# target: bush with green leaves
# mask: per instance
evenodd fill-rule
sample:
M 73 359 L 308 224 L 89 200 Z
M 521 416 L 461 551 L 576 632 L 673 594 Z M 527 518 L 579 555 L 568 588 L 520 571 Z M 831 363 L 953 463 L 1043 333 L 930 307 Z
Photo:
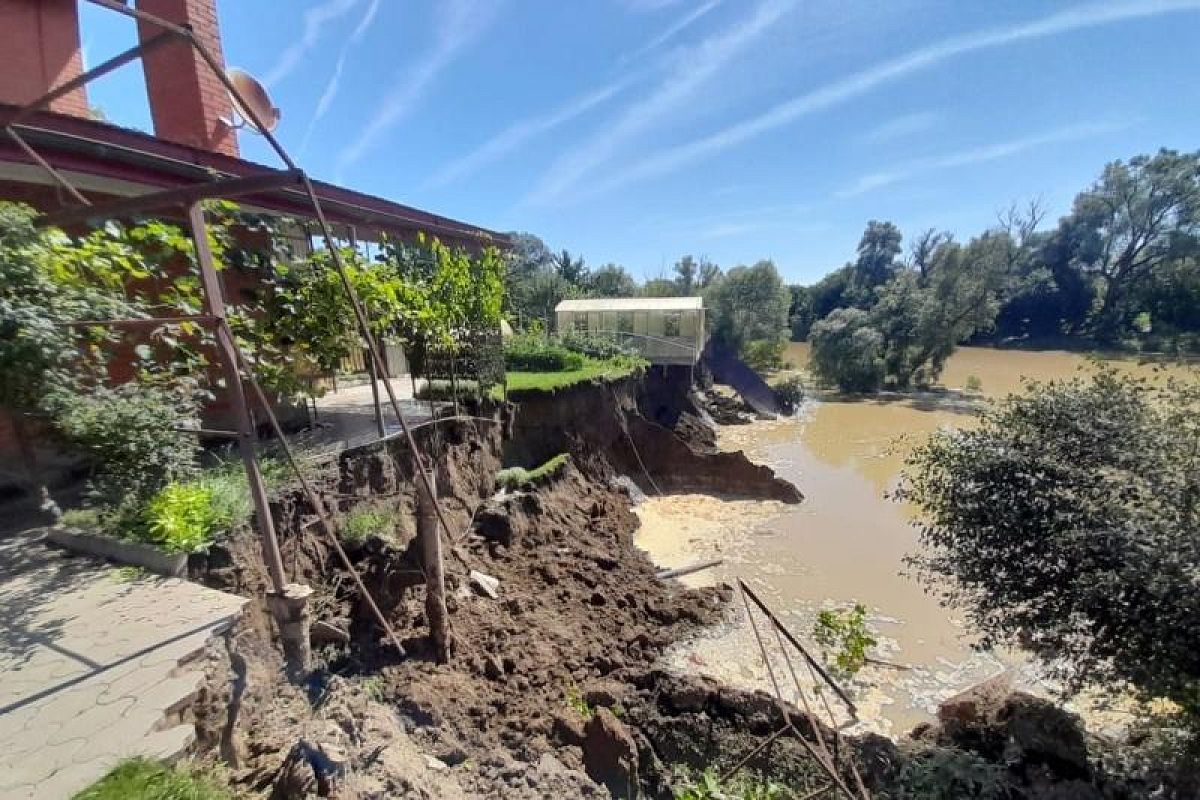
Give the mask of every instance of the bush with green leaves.
M 931 747 L 925 751 L 913 754 L 902 762 L 888 796 L 897 800 L 959 800 L 964 797 L 979 800 L 1000 800 L 1011 796 L 1007 771 L 1003 765 L 990 762 L 978 755 L 969 751 L 940 747 Z
M 340 530 L 342 537 L 348 541 L 357 543 L 362 542 L 371 537 L 390 538 L 395 532 L 398 522 L 398 512 L 394 508 L 379 506 L 356 508 L 346 515 Z
M 623 356 L 628 357 L 637 357 L 639 353 L 638 349 L 631 344 L 631 340 L 623 338 L 615 334 L 587 333 L 573 330 L 558 334 L 557 342 L 567 349 L 585 356 L 598 359 L 610 359 Z
M 126 512 L 143 506 L 168 483 L 188 480 L 197 474 L 199 449 L 195 437 L 180 433 L 175 427 L 196 426 L 198 415 L 198 397 L 190 387 L 134 384 L 96 388 L 81 393 L 59 392 L 51 401 L 57 427 L 68 444 L 91 457 L 91 470 L 88 481 L 88 496 L 93 503 L 104 508 Z
M 762 373 L 776 371 L 784 366 L 783 357 L 786 346 L 786 340 L 780 339 L 762 339 L 749 341 L 744 344 L 741 355 L 744 362 L 753 370 Z
M 522 467 L 510 467 L 499 471 L 496 476 L 497 484 L 510 491 L 514 491 L 527 487 L 556 474 L 565 467 L 570 457 L 568 453 L 562 453 L 553 457 L 534 469 L 528 470 Z
M 1021 644 L 1064 672 L 1069 686 L 1134 687 L 1146 695 L 1169 698 L 1200 719 L 1200 593 L 1196 589 L 1200 566 L 1200 380 L 1143 380 L 1110 368 L 1100 368 L 1085 378 L 1034 384 L 983 412 L 974 428 L 938 431 L 910 454 L 897 497 L 915 505 L 922 549 L 908 559 L 946 603 L 965 610 L 983 645 Z
M 199 483 L 173 483 L 163 488 L 149 501 L 143 512 L 146 538 L 169 552 L 191 553 L 206 549 L 211 542 L 218 525 L 218 516 L 213 504 L 213 492 Z
M 585 361 L 584 356 L 565 347 L 551 339 L 537 336 L 522 335 L 514 337 L 505 343 L 505 365 L 508 370 L 522 372 L 559 372 L 579 370 L 583 367 Z
M 885 372 L 883 335 L 872 325 L 870 315 L 861 309 L 848 308 L 836 310 L 813 325 L 811 332 L 810 370 L 821 384 L 836 387 L 844 392 L 876 392 L 883 384 Z
M 796 412 L 803 402 L 805 394 L 803 382 L 797 374 L 782 379 L 772 384 L 771 388 L 780 407 L 786 413 L 791 414 Z
M 846 678 L 852 678 L 866 663 L 868 649 L 876 645 L 877 641 L 871 634 L 866 624 L 866 607 L 857 603 L 852 609 L 841 611 L 829 609 L 821 610 L 813 627 L 813 637 L 824 650 L 826 660 L 830 667 Z
M 758 775 L 740 772 L 729 779 L 721 778 L 714 769 L 710 768 L 698 774 L 686 769 L 680 769 L 676 771 L 673 793 L 675 800 L 781 800 L 795 795 L 783 785 Z

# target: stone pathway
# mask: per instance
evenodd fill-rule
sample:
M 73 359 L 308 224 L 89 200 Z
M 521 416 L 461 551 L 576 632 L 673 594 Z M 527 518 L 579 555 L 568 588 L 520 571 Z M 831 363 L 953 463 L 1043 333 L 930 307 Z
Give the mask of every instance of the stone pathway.
M 102 562 L 79 556 L 70 556 L 42 544 L 35 532 L 0 539 L 0 800 L 66 798 L 98 779 L 122 758 L 142 754 L 169 759 L 181 755 L 195 740 L 195 726 L 170 721 L 195 698 L 203 676 L 199 669 L 189 669 L 187 663 L 203 651 L 208 640 L 232 624 L 248 601 L 185 581 L 148 576 L 132 577 Z

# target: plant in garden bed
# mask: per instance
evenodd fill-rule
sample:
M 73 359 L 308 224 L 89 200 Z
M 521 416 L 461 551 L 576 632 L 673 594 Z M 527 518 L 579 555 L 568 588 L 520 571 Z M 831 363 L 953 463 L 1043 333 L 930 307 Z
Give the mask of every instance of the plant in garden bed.
M 347 514 L 341 527 L 342 538 L 351 542 L 361 542 L 372 536 L 384 538 L 391 538 L 394 533 L 399 521 L 398 511 L 394 508 L 383 506 L 368 507 L 356 509 Z
M 709 768 L 698 774 L 685 768 L 677 768 L 673 793 L 675 800 L 774 800 L 794 796 L 785 786 L 758 775 L 739 773 L 727 779 L 720 777 L 715 769 Z
M 135 758 L 120 763 L 99 781 L 75 795 L 73 800 L 232 800 L 233 794 L 213 776 L 197 770 L 191 770 L 181 766 L 171 767 L 149 759 Z

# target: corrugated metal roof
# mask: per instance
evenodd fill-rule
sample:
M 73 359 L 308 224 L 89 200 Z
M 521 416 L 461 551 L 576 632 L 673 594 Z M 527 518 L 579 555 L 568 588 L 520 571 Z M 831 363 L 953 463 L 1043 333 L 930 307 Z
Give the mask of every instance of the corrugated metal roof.
M 674 311 L 703 309 L 703 297 L 695 296 L 693 297 L 631 298 L 596 298 L 563 300 L 556 307 L 555 311 L 636 311 L 659 310 Z

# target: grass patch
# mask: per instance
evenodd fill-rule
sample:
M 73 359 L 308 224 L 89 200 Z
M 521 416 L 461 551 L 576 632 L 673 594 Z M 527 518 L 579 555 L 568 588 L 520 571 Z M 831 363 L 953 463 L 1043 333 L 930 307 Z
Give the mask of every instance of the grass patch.
M 85 530 L 101 530 L 101 522 L 99 510 L 95 508 L 75 508 L 66 510 L 63 514 L 60 521 L 63 526 Z
M 347 514 L 344 519 L 341 531 L 342 538 L 349 542 L 360 543 L 373 536 L 388 539 L 392 538 L 398 522 L 398 515 L 397 510 L 389 507 L 378 506 L 356 509 Z
M 731 778 L 723 779 L 711 768 L 698 774 L 685 768 L 677 768 L 673 789 L 674 800 L 777 800 L 795 796 L 794 792 L 790 791 L 784 786 L 756 774 L 739 773 Z
M 191 770 L 169 767 L 149 759 L 135 758 L 120 763 L 101 780 L 75 795 L 73 800 L 233 800 L 233 794 L 210 776 Z
M 497 484 L 511 492 L 538 482 L 545 478 L 556 474 L 569 461 L 569 454 L 562 453 L 555 456 L 533 470 L 528 470 L 522 467 L 512 467 L 501 470 L 496 474 Z
M 591 358 L 584 358 L 583 367 L 574 370 L 550 372 L 530 372 L 512 371 L 507 373 L 506 378 L 507 390 L 510 396 L 523 393 L 552 392 L 578 384 L 598 380 L 613 380 L 627 376 L 645 367 L 649 363 L 642 359 L 622 356 L 603 360 Z M 495 387 L 490 391 L 493 398 L 499 399 L 501 395 L 500 387 Z

